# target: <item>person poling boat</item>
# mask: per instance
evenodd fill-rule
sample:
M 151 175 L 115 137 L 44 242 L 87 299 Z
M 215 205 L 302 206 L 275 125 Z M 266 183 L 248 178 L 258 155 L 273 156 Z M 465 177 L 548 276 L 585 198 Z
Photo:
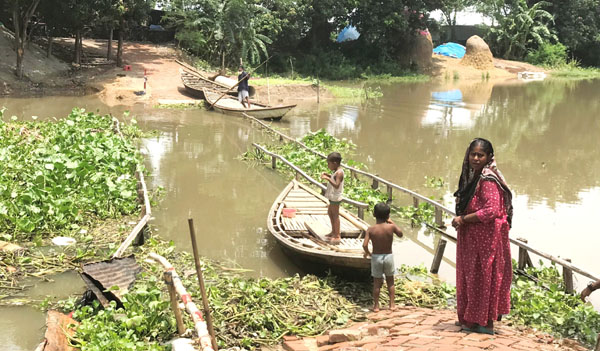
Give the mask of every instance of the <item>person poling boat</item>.
M 238 76 L 238 99 L 242 105 L 246 108 L 250 109 L 251 107 L 249 99 L 249 85 L 248 80 L 250 79 L 250 75 L 244 70 L 244 66 L 240 65 L 238 70 L 240 73 Z

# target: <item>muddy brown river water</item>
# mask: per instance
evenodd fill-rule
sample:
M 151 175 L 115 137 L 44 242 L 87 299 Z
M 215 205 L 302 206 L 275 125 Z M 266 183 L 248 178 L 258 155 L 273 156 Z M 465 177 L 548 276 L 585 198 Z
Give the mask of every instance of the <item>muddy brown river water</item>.
M 511 236 L 526 238 L 532 246 L 555 256 L 572 259 L 574 264 L 598 275 L 597 250 L 600 244 L 597 216 L 600 210 L 600 81 L 566 81 L 550 80 L 544 82 L 492 84 L 473 82 L 380 85 L 385 97 L 378 100 L 311 104 L 301 104 L 281 122 L 273 124 L 296 138 L 322 127 L 335 136 L 351 139 L 357 146 L 356 159 L 367 164 L 370 171 L 398 184 L 425 194 L 443 195 L 445 204 L 453 208 L 452 193 L 455 189 L 465 148 L 472 138 L 480 136 L 493 141 L 498 163 L 514 193 L 514 218 Z M 0 99 L 0 106 L 8 107 L 4 117 L 15 115 L 19 118 L 65 116 L 74 105 L 119 116 L 128 108 L 144 130 L 158 130 L 158 136 L 143 140 L 142 149 L 146 156 L 149 188 L 164 187 L 166 196 L 153 211 L 155 225 L 161 237 L 175 241 L 179 249 L 188 250 L 190 246 L 186 218 L 194 217 L 202 255 L 224 261 L 230 261 L 251 270 L 253 276 L 279 277 L 303 272 L 279 248 L 266 231 L 266 215 L 274 199 L 289 180 L 265 167 L 252 167 L 236 158 L 254 142 L 265 142 L 266 136 L 244 120 L 201 110 L 184 111 L 159 109 L 141 105 L 130 108 L 105 106 L 94 96 L 78 97 L 47 97 L 24 99 Z M 0 307 L 0 350 L 32 350 L 43 337 L 44 314 L 31 307 Z M 408 236 L 394 244 L 396 263 L 431 265 L 435 237 L 422 230 L 412 229 L 404 223 Z M 36 286 L 26 293 L 29 297 L 58 299 L 82 291 L 83 285 L 75 274 L 65 274 L 55 278 L 53 283 L 30 282 Z M 439 274 L 444 280 L 454 282 L 454 245 L 450 243 Z M 437 191 L 425 187 L 425 176 L 444 178 L 445 186 Z M 408 205 L 412 200 L 397 193 L 395 202 Z M 586 278 L 576 277 L 578 291 L 588 282 Z

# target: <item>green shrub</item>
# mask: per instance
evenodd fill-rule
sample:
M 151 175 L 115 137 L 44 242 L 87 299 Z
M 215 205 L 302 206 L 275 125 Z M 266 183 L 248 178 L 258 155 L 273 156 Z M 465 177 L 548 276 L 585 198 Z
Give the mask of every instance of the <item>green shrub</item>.
M 563 44 L 559 43 L 555 44 L 545 43 L 536 50 L 527 54 L 526 59 L 527 62 L 538 65 L 551 66 L 551 67 L 560 66 L 565 64 L 567 60 L 567 48 Z

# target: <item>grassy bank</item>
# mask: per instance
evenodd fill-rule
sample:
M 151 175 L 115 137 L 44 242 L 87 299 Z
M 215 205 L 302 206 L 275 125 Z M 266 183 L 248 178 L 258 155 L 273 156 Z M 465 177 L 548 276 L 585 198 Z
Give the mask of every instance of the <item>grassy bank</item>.
M 381 85 L 397 83 L 418 83 L 430 81 L 431 77 L 426 75 L 416 74 L 411 73 L 404 76 L 393 76 L 389 74 L 365 76 L 361 79 L 342 80 L 338 81 L 326 80 L 320 80 L 310 77 L 304 77 L 298 76 L 293 78 L 278 76 L 273 76 L 268 78 L 268 85 L 311 85 L 315 86 L 318 84 L 330 92 L 335 97 L 339 99 L 360 99 L 365 98 L 369 99 L 382 97 L 381 87 L 375 85 Z M 267 77 L 256 76 L 258 78 L 252 79 L 251 84 L 257 86 L 267 86 Z
M 574 79 L 595 79 L 600 78 L 600 68 L 592 67 L 582 67 L 575 61 L 570 61 L 564 64 L 552 67 L 548 67 L 551 77 L 555 78 Z

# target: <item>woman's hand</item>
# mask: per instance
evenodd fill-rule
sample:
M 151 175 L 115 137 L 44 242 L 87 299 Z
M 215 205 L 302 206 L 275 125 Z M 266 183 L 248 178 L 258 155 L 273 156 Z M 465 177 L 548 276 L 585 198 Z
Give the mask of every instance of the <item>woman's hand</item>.
M 328 180 L 330 177 L 330 175 L 325 172 L 324 171 L 321 175 L 321 179 L 325 179 Z
M 452 226 L 456 229 L 457 229 L 462 225 L 465 223 L 464 218 L 463 216 L 456 216 L 458 217 L 454 217 L 452 221 Z

